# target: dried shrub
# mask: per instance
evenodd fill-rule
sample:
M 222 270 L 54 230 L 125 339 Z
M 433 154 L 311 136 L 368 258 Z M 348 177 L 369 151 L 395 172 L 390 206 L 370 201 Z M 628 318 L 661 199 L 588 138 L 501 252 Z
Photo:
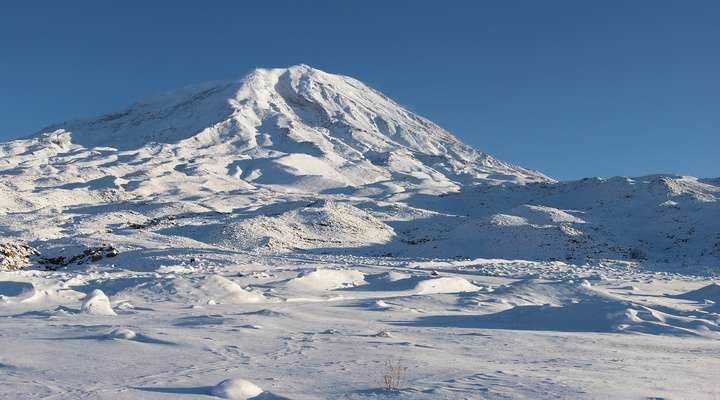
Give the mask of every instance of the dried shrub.
M 389 360 L 385 362 L 385 366 L 382 377 L 383 381 L 383 387 L 387 390 L 399 390 L 407 368 L 403 366 L 401 361 L 399 360 L 395 362 Z

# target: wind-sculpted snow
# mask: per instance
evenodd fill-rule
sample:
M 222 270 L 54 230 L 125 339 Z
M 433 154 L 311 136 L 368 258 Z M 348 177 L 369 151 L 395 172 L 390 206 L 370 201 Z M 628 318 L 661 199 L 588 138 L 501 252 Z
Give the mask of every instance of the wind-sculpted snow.
M 542 282 L 531 280 L 522 281 L 494 290 L 493 295 L 502 303 L 512 305 L 509 309 L 489 314 L 466 316 L 433 316 L 420 318 L 412 324 L 432 326 L 478 327 L 496 329 L 563 331 L 570 332 L 633 332 L 651 334 L 684 335 L 713 335 L 720 331 L 720 326 L 715 314 L 703 313 L 699 317 L 697 311 L 688 312 L 681 309 L 664 306 L 655 307 L 611 293 L 606 289 L 594 288 L 587 280 L 581 283 L 571 282 Z
M 198 85 L 156 96 L 119 113 L 58 124 L 28 138 L 0 144 L 0 334 L 2 339 L 0 398 L 118 398 L 387 399 L 475 399 L 716 398 L 717 342 L 720 337 L 720 289 L 710 280 L 720 272 L 720 180 L 677 176 L 594 178 L 558 183 L 537 172 L 507 164 L 464 144 L 449 133 L 356 80 L 300 66 L 255 71 L 241 80 Z M 395 390 L 383 388 L 384 375 L 401 373 Z

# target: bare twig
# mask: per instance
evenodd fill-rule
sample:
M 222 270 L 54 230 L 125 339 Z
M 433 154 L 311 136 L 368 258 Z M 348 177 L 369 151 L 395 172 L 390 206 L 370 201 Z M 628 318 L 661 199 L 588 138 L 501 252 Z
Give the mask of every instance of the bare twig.
M 385 366 L 383 374 L 383 385 L 386 390 L 397 390 L 400 388 L 405 372 L 408 368 L 403 366 L 401 361 L 399 360 L 395 362 L 389 360 L 385 362 Z

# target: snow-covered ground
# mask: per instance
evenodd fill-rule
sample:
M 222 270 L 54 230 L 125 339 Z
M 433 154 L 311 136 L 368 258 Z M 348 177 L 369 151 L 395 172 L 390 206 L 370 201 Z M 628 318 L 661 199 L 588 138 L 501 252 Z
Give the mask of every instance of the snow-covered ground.
M 628 398 L 719 399 L 720 286 L 712 282 L 720 267 L 720 180 L 675 176 L 655 176 L 555 182 L 543 174 L 503 162 L 466 145 L 431 122 L 408 111 L 355 79 L 326 73 L 302 65 L 286 69 L 256 70 L 240 81 L 203 84 L 160 95 L 116 114 L 59 124 L 25 139 L 0 144 L 0 383 L 0 398 L 119 399 L 253 398 L 258 399 L 584 399 Z M 397 390 L 385 390 L 384 375 L 400 374 Z
M 720 367 L 718 311 L 712 301 L 720 301 L 720 286 L 708 286 L 705 279 L 660 273 L 642 273 L 614 266 L 586 268 L 554 263 L 484 260 L 419 262 L 384 259 L 295 255 L 260 257 L 214 254 L 211 261 L 194 251 L 169 249 L 153 253 L 160 265 L 156 270 L 134 271 L 135 263 L 89 265 L 56 272 L 25 271 L 0 274 L 2 294 L 2 398 L 174 399 L 211 397 L 214 384 L 229 378 L 244 378 L 268 392 L 263 398 L 326 399 L 405 398 L 409 399 L 672 398 L 714 399 L 720 394 L 715 380 Z M 383 391 L 382 377 L 385 361 L 399 362 L 405 369 L 399 392 Z M 682 294 L 705 286 L 705 292 L 695 296 Z M 109 295 L 111 308 L 96 297 Z M 86 306 L 88 296 L 96 307 Z

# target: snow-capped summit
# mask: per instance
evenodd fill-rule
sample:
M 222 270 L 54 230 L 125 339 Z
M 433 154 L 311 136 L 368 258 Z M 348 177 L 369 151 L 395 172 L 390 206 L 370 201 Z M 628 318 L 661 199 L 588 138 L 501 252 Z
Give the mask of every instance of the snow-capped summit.
M 160 146 L 178 157 L 194 158 L 194 169 L 225 170 L 225 175 L 253 185 L 274 185 L 313 189 L 348 188 L 397 192 L 411 187 L 440 192 L 457 189 L 460 185 L 481 182 L 526 182 L 549 181 L 543 174 L 502 162 L 465 144 L 448 132 L 429 121 L 408 111 L 381 93 L 350 77 L 331 74 L 303 65 L 280 69 L 256 69 L 240 80 L 207 83 L 165 93 L 138 103 L 126 110 L 95 118 L 71 121 L 45 128 L 37 136 L 52 132 L 86 148 L 111 148 L 127 151 Z

